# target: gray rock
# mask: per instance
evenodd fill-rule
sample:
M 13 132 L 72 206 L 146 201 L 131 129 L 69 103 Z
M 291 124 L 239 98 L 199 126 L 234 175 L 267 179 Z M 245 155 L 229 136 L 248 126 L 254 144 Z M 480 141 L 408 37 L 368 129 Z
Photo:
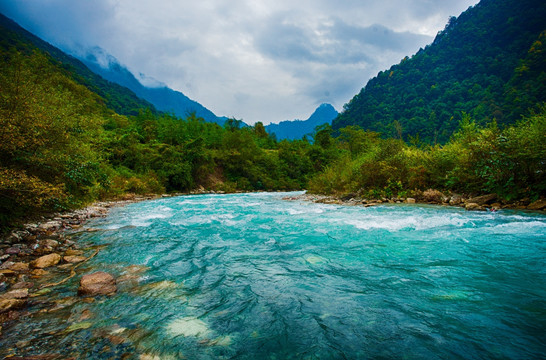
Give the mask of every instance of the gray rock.
M 47 231 L 52 231 L 60 228 L 62 224 L 60 221 L 50 221 L 39 225 L 39 229 Z

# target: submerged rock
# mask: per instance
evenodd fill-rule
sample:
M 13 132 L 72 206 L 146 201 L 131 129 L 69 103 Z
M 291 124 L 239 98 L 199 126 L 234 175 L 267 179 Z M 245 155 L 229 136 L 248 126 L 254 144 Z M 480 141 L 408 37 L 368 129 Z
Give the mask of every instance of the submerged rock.
M 310 255 L 310 256 L 305 257 L 305 261 L 313 265 L 323 263 L 326 261 L 324 259 L 318 256 L 314 255 Z
M 65 256 L 80 256 L 84 254 L 85 253 L 81 250 L 68 249 L 65 253 Z
M 68 263 L 72 264 L 81 262 L 86 260 L 86 257 L 73 255 L 68 255 L 70 256 L 64 256 L 63 260 Z
M 78 322 L 80 323 L 76 323 L 72 324 L 64 330 L 64 333 L 69 333 L 74 331 L 87 329 L 91 327 L 94 324 L 90 322 Z
M 42 269 L 36 269 L 30 272 L 33 277 L 38 277 L 43 276 L 48 274 L 48 272 Z
M 205 322 L 199 319 L 192 317 L 187 317 L 183 318 L 179 318 L 172 321 L 167 327 L 168 332 L 176 337 L 180 335 L 184 336 L 188 336 L 201 337 L 206 335 L 210 331 Z
M 61 258 L 60 254 L 53 253 L 52 254 L 46 255 L 43 256 L 33 261 L 32 261 L 30 265 L 34 268 L 42 269 L 56 265 L 60 262 Z
M 81 278 L 78 293 L 85 296 L 108 295 L 114 294 L 117 290 L 116 281 L 112 275 L 108 273 L 104 272 L 97 272 L 85 275 Z
M 9 299 L 0 299 L 0 313 L 6 312 L 14 309 L 18 309 L 22 307 L 26 304 L 26 299 L 18 299 L 13 298 Z
M 32 282 L 28 282 L 22 281 L 17 283 L 12 286 L 12 289 L 28 289 L 34 287 L 34 283 Z

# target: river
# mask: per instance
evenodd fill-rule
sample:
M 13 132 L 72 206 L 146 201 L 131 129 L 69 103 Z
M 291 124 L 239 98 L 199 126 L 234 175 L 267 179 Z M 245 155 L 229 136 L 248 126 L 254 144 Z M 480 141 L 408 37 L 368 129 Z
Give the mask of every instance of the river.
M 78 270 L 78 276 L 47 294 L 61 305 L 58 311 L 35 312 L 2 335 L 0 355 L 9 354 L 6 345 L 19 341 L 23 355 L 51 353 L 85 359 L 389 359 L 507 358 L 516 359 L 540 358 L 546 351 L 546 215 L 522 211 L 471 212 L 451 207 L 395 204 L 364 208 L 281 200 L 292 193 L 254 193 L 244 194 L 181 196 L 137 203 L 113 209 L 106 218 L 93 220 L 86 225 L 99 231 L 80 233 L 75 239 L 83 248 L 100 248 L 100 253 Z M 118 278 L 118 291 L 115 296 L 98 298 L 93 302 L 80 300 L 76 295 L 80 275 L 99 270 L 110 272 Z

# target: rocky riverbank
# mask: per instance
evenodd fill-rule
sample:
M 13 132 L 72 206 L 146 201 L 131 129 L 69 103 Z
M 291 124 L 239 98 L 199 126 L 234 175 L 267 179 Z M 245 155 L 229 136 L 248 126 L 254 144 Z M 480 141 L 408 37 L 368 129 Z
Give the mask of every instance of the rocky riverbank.
M 503 201 L 495 194 L 490 194 L 478 196 L 473 196 L 457 194 L 445 194 L 437 190 L 431 189 L 425 191 L 412 193 L 412 197 L 398 197 L 374 199 L 365 198 L 357 194 L 333 195 L 309 194 L 307 193 L 297 196 L 283 198 L 286 200 L 299 201 L 309 201 L 317 203 L 370 207 L 382 204 L 414 204 L 416 203 L 463 207 L 467 210 L 476 211 L 494 211 L 502 209 L 513 209 L 539 211 L 546 210 L 546 199 L 541 199 L 534 201 L 527 199 L 523 199 L 512 202 Z
M 48 304 L 47 299 L 41 298 L 49 292 L 50 288 L 60 284 L 76 275 L 76 268 L 94 256 L 99 251 L 92 249 L 81 249 L 78 243 L 70 240 L 71 236 L 84 231 L 94 231 L 94 229 L 84 227 L 85 222 L 93 218 L 106 216 L 111 208 L 126 205 L 130 203 L 156 198 L 156 196 L 141 197 L 133 196 L 125 200 L 99 202 L 85 208 L 65 213 L 55 214 L 38 222 L 29 223 L 7 234 L 0 242 L 0 335 L 8 329 L 11 323 L 30 314 L 28 310 L 39 302 L 40 311 L 44 312 L 59 306 L 55 301 Z M 79 289 L 80 295 L 87 297 L 105 294 L 111 294 L 115 292 L 115 280 L 108 274 L 95 273 L 82 276 Z M 53 283 L 51 281 L 64 276 L 64 280 Z

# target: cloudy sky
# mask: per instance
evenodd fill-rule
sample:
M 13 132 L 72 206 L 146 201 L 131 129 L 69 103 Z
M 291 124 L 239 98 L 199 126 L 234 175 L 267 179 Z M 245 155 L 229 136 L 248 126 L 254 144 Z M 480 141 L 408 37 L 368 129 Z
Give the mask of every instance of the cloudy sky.
M 436 33 L 444 27 L 450 15 L 457 16 L 478 0 L 208 0 L 0 0 L 0 11 L 40 37 L 72 54 L 81 54 L 94 47 L 100 47 L 115 57 L 135 74 L 155 79 L 201 103 L 217 115 L 235 117 L 251 124 L 257 121 L 267 123 L 290 119 L 306 119 L 319 104 L 329 102 L 339 111 L 373 76 L 433 41 Z

